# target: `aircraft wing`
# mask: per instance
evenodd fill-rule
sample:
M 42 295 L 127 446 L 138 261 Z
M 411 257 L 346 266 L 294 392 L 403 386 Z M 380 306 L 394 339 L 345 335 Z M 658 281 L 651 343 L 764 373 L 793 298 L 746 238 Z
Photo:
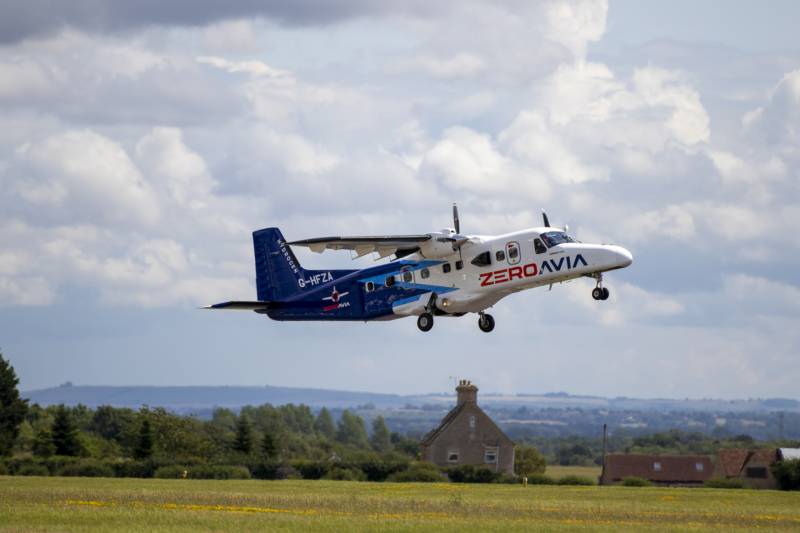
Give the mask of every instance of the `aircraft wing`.
M 370 236 L 336 236 L 308 239 L 289 242 L 290 245 L 305 246 L 318 253 L 328 250 L 351 250 L 356 252 L 356 258 L 375 252 L 382 258 L 394 254 L 398 257 L 412 254 L 419 250 L 419 246 L 432 238 L 430 234 L 418 235 Z

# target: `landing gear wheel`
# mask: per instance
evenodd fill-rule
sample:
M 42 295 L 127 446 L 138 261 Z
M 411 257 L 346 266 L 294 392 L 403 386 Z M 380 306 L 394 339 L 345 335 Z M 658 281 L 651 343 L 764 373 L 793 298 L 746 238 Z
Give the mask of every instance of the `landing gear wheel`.
M 480 330 L 487 333 L 490 332 L 494 329 L 495 323 L 494 319 L 491 315 L 487 314 L 481 314 L 478 323 Z
M 609 298 L 610 292 L 607 288 L 603 287 L 602 290 L 602 295 L 601 300 L 606 300 Z
M 434 324 L 434 320 L 432 314 L 426 312 L 418 316 L 417 325 L 420 330 L 424 332 L 431 330 Z
M 597 287 L 592 290 L 592 295 L 593 299 L 598 300 L 603 300 L 604 290 L 604 289 L 600 287 Z

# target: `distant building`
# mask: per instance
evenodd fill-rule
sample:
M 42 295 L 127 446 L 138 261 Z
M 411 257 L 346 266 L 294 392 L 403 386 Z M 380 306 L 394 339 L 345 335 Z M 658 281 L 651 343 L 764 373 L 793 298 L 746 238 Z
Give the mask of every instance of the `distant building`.
M 771 468 L 774 463 L 783 458 L 780 450 L 774 448 L 749 450 L 745 449 L 719 449 L 715 470 L 714 477 L 730 479 L 741 479 L 745 485 L 752 488 L 769 489 L 777 489 L 777 482 L 772 473 Z
M 457 405 L 444 418 L 439 426 L 424 437 L 421 444 L 422 459 L 443 467 L 465 465 L 485 466 L 496 472 L 514 474 L 514 444 L 477 404 L 477 387 L 468 381 L 462 380 L 457 387 Z
M 701 455 L 657 455 L 635 454 L 608 454 L 605 458 L 604 466 L 600 478 L 600 485 L 618 484 L 628 477 L 636 477 L 646 479 L 657 485 L 676 486 L 699 486 L 712 477 L 714 466 L 709 456 Z

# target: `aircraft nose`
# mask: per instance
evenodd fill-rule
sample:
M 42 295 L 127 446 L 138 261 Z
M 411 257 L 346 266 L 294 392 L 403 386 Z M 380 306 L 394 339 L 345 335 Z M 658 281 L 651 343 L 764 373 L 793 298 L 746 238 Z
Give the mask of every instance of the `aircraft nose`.
M 633 260 L 633 257 L 630 251 L 620 246 L 613 245 L 608 247 L 613 254 L 616 263 L 620 268 L 624 268 L 632 264 Z

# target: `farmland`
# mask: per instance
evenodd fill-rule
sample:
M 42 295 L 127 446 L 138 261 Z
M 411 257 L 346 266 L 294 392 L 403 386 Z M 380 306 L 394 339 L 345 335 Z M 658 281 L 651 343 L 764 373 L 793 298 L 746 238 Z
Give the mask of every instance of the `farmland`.
M 325 481 L 228 481 L 74 478 L 0 477 L 0 531 L 208 531 L 239 530 L 328 531 L 357 530 L 406 531 L 411 530 L 450 531 L 468 526 L 481 531 L 529 530 L 533 529 L 565 531 L 595 529 L 671 531 L 692 529 L 749 530 L 800 530 L 800 493 L 738 490 L 552 486 L 369 483 Z

